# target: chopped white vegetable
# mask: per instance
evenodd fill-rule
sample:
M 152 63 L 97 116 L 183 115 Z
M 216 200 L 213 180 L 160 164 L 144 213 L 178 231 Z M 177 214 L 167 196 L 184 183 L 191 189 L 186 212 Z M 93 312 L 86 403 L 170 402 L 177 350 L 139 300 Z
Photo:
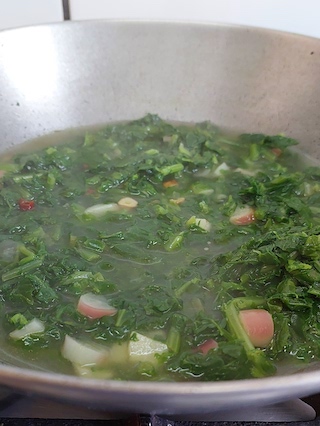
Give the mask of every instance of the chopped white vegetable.
M 210 195 L 214 193 L 214 189 L 205 189 L 201 190 L 197 193 L 199 194 L 206 195 Z
M 211 224 L 208 220 L 201 218 L 196 218 L 196 225 L 200 228 L 208 232 L 211 230 Z
M 218 166 L 215 170 L 213 174 L 214 176 L 218 177 L 222 175 L 222 173 L 221 172 L 230 170 L 229 166 L 224 162 Z
M 131 337 L 135 340 L 130 340 L 129 345 L 129 352 L 130 360 L 134 362 L 142 361 L 157 362 L 155 354 L 161 354 L 169 350 L 168 349 L 167 345 L 158 341 L 152 339 L 139 333 L 133 333 Z
M 109 350 L 80 342 L 71 337 L 66 335 L 61 352 L 63 357 L 70 361 L 74 364 L 81 366 L 89 365 L 93 365 L 101 363 L 108 357 Z
M 211 223 L 206 219 L 202 218 L 198 218 L 194 216 L 192 216 L 187 222 L 187 226 L 189 227 L 196 226 L 201 229 L 207 232 L 210 232 L 211 228 Z
M 257 172 L 258 171 L 253 171 L 245 169 L 239 168 L 235 169 L 235 172 L 238 172 L 244 175 L 249 176 L 254 176 Z
M 85 344 L 74 339 L 67 335 L 61 352 L 63 356 L 71 362 L 77 375 L 94 378 L 107 379 L 111 379 L 113 376 L 112 365 L 123 363 L 127 363 L 129 355 L 127 343 L 113 345 L 109 348 L 103 348 L 91 345 Z
M 124 197 L 118 201 L 118 205 L 123 208 L 127 208 L 131 209 L 132 208 L 136 208 L 138 204 L 138 201 L 130 197 Z
M 174 204 L 179 205 L 185 202 L 185 198 L 184 197 L 180 197 L 175 199 L 170 199 L 170 201 L 169 199 L 170 203 Z
M 20 329 L 17 329 L 10 333 L 9 335 L 12 339 L 16 340 L 20 340 L 30 335 L 35 334 L 43 333 L 45 329 L 45 326 L 43 322 L 38 319 L 34 318 L 30 322 Z
M 88 214 L 98 218 L 103 216 L 109 212 L 115 212 L 119 210 L 119 208 L 118 204 L 114 203 L 110 203 L 106 204 L 98 204 L 88 207 L 83 213 Z

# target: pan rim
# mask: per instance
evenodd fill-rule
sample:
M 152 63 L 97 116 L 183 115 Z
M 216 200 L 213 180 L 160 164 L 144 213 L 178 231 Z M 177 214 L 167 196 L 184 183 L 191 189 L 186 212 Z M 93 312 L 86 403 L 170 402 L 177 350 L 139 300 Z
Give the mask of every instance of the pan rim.
M 11 366 L 2 364 L 0 367 L 0 383 L 6 378 L 14 379 L 16 375 L 17 382 L 32 379 L 33 383 L 42 384 L 47 383 L 60 385 L 62 383 L 70 385 L 74 388 L 83 389 L 81 388 L 124 393 L 123 391 L 135 392 L 158 395 L 168 395 L 172 394 L 176 395 L 203 394 L 229 394 L 247 390 L 254 392 L 262 389 L 265 394 L 276 388 L 278 393 L 281 389 L 286 390 L 292 386 L 296 388 L 297 393 L 307 385 L 310 392 L 314 389 L 320 387 L 320 371 L 299 372 L 297 373 L 259 378 L 254 378 L 234 380 L 210 381 L 185 381 L 181 382 L 137 381 L 120 381 L 109 379 L 98 379 L 88 378 L 52 372 L 41 371 L 34 369 L 29 369 L 16 366 Z
M 116 18 L 95 18 L 97 19 L 75 20 L 69 20 L 57 22 L 28 25 L 14 27 L 2 29 L 0 31 L 0 37 L 5 33 L 23 31 L 32 29 L 58 27 L 87 26 L 98 25 L 123 24 L 132 26 L 135 25 L 140 25 L 151 26 L 156 25 L 181 26 L 199 28 L 199 27 L 208 28 L 212 27 L 213 28 L 219 27 L 223 29 L 232 28 L 245 31 L 252 31 L 262 33 L 267 33 L 284 37 L 290 37 L 313 41 L 320 41 L 320 38 L 290 31 L 269 28 L 252 25 L 233 23 L 225 21 L 189 20 L 185 19 L 181 20 L 173 19 L 146 19 Z

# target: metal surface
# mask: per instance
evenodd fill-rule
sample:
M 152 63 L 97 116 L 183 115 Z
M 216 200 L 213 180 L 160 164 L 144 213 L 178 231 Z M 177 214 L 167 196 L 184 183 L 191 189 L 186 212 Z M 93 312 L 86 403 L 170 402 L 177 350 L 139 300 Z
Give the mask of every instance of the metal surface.
M 320 40 L 265 30 L 223 26 L 189 24 L 104 22 L 100 21 L 53 25 L 8 31 L 0 34 L 0 99 L 1 145 L 2 150 L 44 134 L 73 127 L 97 124 L 109 121 L 137 118 L 148 112 L 157 113 L 165 119 L 187 121 L 210 120 L 228 129 L 272 133 L 283 132 L 302 141 L 304 151 L 316 158 L 320 158 Z M 213 383 L 149 383 L 97 381 L 6 366 L 0 366 L 0 382 L 14 388 L 86 405 L 117 411 L 172 413 L 203 413 L 247 406 L 267 404 L 309 395 L 320 390 L 320 371 L 311 371 L 284 377 Z

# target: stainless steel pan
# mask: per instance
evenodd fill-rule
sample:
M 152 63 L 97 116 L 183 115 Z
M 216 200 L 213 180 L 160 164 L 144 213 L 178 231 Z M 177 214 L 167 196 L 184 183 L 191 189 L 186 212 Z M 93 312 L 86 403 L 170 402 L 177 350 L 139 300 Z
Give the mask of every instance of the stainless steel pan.
M 140 117 L 148 112 L 158 113 L 164 119 L 187 121 L 210 120 L 229 129 L 273 133 L 283 132 L 302 141 L 304 151 L 316 158 L 320 158 L 320 40 L 265 30 L 217 25 L 207 25 L 168 23 L 104 22 L 103 21 L 52 25 L 7 31 L 0 34 L 0 140 L 1 151 L 41 135 L 68 128 Z M 0 365 L 0 382 L 18 389 L 116 411 L 171 413 L 186 413 L 209 412 L 248 405 L 269 403 L 307 395 L 320 391 L 320 370 L 273 378 L 211 383 L 144 383 L 88 380 L 23 368 L 23 364 L 0 352 L 0 358 L 9 365 Z

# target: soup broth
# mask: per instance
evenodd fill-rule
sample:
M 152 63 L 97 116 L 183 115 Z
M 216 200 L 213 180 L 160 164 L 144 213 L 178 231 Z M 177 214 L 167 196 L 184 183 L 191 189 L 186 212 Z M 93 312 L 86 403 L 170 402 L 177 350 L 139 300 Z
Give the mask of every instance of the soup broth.
M 52 136 L 2 159 L 0 203 L 1 221 L 0 249 L 1 285 L 1 343 L 4 361 L 40 369 L 103 379 L 180 381 L 189 380 L 224 380 L 266 376 L 281 373 L 283 364 L 303 366 L 319 358 L 320 236 L 320 168 L 308 165 L 301 155 L 287 148 L 297 142 L 282 135 L 270 136 L 255 134 L 229 135 L 208 122 L 192 125 L 166 123 L 153 114 L 135 122 L 111 124 L 99 129 L 59 134 L 55 140 Z M 269 314 L 269 336 L 257 341 L 242 317 L 249 312 Z

